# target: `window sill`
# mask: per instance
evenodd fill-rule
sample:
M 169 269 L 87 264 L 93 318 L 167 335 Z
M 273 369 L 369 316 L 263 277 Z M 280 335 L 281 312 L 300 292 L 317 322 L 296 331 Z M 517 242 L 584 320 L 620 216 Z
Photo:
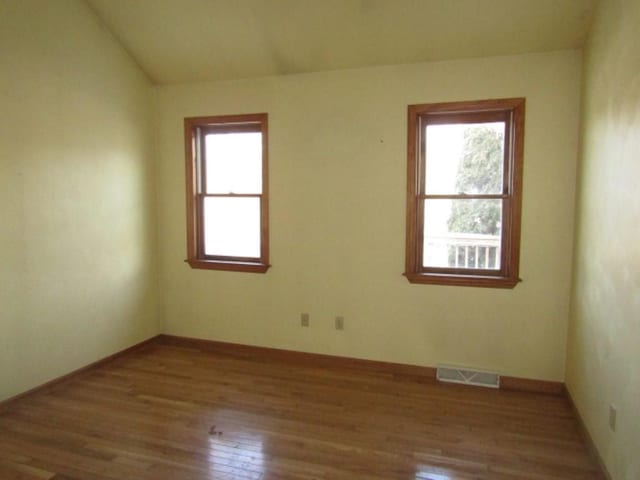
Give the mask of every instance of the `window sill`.
M 410 283 L 419 284 L 430 284 L 475 287 L 513 289 L 522 280 L 516 277 L 489 276 L 475 275 L 447 274 L 422 273 L 411 272 L 403 274 Z
M 225 271 L 232 271 L 250 273 L 266 273 L 271 265 L 267 264 L 246 262 L 226 261 L 195 259 L 188 259 L 184 261 L 189 264 L 191 268 L 198 269 L 218 270 Z

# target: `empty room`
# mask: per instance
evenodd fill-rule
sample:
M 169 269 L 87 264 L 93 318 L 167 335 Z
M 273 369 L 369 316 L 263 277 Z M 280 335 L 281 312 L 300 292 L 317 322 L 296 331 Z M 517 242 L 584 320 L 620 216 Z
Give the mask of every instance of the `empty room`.
M 0 480 L 312 479 L 515 480 L 640 480 L 640 2 L 636 0 L 0 0 Z

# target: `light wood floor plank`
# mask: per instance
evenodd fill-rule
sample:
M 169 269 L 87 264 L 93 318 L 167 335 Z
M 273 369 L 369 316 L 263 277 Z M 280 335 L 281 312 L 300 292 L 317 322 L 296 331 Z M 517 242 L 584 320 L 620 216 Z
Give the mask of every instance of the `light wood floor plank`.
M 281 480 L 390 480 L 602 480 L 599 471 L 590 458 L 568 401 L 564 397 L 439 384 L 360 369 L 291 364 L 284 361 L 156 342 L 81 373 L 52 388 L 23 397 L 0 411 L 0 478 L 60 480 L 156 480 L 160 479 Z

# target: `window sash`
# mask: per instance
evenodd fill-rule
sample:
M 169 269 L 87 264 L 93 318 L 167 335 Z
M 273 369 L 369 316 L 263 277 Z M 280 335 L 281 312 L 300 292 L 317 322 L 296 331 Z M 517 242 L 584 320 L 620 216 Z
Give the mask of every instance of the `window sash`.
M 417 224 L 418 240 L 416 243 L 416 273 L 427 273 L 465 275 L 477 275 L 489 277 L 502 277 L 506 275 L 507 271 L 509 256 L 509 249 L 504 247 L 508 244 L 509 231 L 505 226 L 505 212 L 509 210 L 511 199 L 507 196 L 488 195 L 484 196 L 476 195 L 472 196 L 437 196 L 436 200 L 443 199 L 460 199 L 465 200 L 477 198 L 478 199 L 502 199 L 501 210 L 501 230 L 499 238 L 500 264 L 500 269 L 463 268 L 428 266 L 424 266 L 424 242 L 425 236 L 424 213 L 426 201 L 430 199 L 429 196 L 421 196 L 424 198 L 418 198 L 417 219 Z
M 447 267 L 424 266 L 424 240 L 425 236 L 424 225 L 424 212 L 426 199 L 502 199 L 502 218 L 507 209 L 511 196 L 509 192 L 510 158 L 509 140 L 511 132 L 510 112 L 499 111 L 495 112 L 489 112 L 463 113 L 444 113 L 419 115 L 420 140 L 418 164 L 418 168 L 421 173 L 419 180 L 419 193 L 415 196 L 418 203 L 418 232 L 417 272 L 423 272 L 446 273 L 491 276 L 502 276 L 506 274 L 508 248 L 504 248 L 508 240 L 508 229 L 502 227 L 501 231 L 499 248 L 501 253 L 500 269 L 491 269 L 467 268 L 462 269 Z M 503 194 L 426 194 L 426 179 L 430 172 L 426 171 L 427 160 L 426 149 L 427 141 L 425 132 L 428 125 L 472 124 L 495 123 L 504 121 L 505 127 L 504 131 L 502 169 L 503 173 L 502 188 Z
M 259 208 L 261 213 L 260 218 L 260 223 L 259 227 L 261 231 L 265 221 L 262 217 L 263 207 L 263 194 L 197 194 L 197 213 L 200 221 L 198 223 L 198 257 L 203 259 L 215 261 L 226 261 L 254 263 L 260 260 L 263 255 L 264 242 L 260 238 L 260 256 L 254 257 L 247 257 L 227 255 L 213 255 L 205 253 L 205 232 L 206 228 L 205 211 L 205 198 L 257 198 L 259 202 Z
M 201 144 L 204 148 L 198 152 L 199 157 L 198 166 L 200 172 L 198 186 L 199 193 L 238 193 L 261 194 L 261 190 L 263 186 L 262 164 L 263 156 L 262 148 L 260 154 L 259 171 L 255 171 L 251 172 L 252 180 L 259 180 L 260 185 L 258 190 L 252 190 L 240 187 L 239 191 L 227 190 L 216 190 L 213 185 L 209 185 L 209 181 L 212 180 L 209 176 L 209 167 L 213 167 L 206 148 L 207 144 L 207 137 L 210 135 L 227 135 L 235 133 L 258 133 L 262 136 L 262 131 L 255 131 L 253 124 L 246 126 L 251 128 L 246 131 L 228 130 L 220 131 L 220 129 L 203 129 L 201 136 Z M 232 182 L 236 179 L 232 174 L 226 179 Z

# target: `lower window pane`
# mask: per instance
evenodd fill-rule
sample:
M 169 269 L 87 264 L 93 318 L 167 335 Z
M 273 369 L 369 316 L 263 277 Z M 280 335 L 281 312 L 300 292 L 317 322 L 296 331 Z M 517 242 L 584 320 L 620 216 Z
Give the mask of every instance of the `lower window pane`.
M 424 238 L 422 266 L 428 267 L 500 270 L 502 211 L 502 201 L 498 199 L 427 199 L 424 205 Z
M 251 197 L 230 198 L 224 197 L 205 197 L 204 202 L 204 255 L 260 258 L 260 199 Z

